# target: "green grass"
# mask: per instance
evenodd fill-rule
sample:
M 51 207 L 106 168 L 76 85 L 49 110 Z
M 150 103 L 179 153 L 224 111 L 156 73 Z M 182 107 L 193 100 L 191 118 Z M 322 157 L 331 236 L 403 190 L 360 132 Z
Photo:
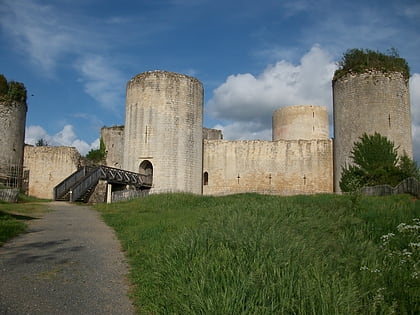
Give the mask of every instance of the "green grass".
M 418 314 L 420 309 L 419 260 L 419 234 L 420 222 L 412 220 L 420 217 L 420 201 L 414 201 L 408 195 L 379 198 L 326 195 L 285 197 L 245 194 L 221 197 L 209 197 L 181 194 L 151 195 L 152 196 L 127 202 L 96 206 L 108 224 L 115 228 L 130 261 L 134 302 L 140 314 L 383 314 L 395 312 L 399 314 Z M 380 237 L 394 233 L 386 239 Z M 405 229 L 399 223 L 406 223 Z
M 27 226 L 26 222 L 40 217 L 44 213 L 48 211 L 48 207 L 47 200 L 30 197 L 23 195 L 19 195 L 19 203 L 13 203 L 5 202 L 0 200 L 0 246 L 10 239 L 18 235 L 26 230 Z

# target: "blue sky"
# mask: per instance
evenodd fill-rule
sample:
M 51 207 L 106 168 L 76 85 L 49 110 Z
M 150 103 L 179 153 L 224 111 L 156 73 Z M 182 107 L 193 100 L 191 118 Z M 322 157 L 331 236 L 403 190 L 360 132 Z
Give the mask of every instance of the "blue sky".
M 7 79 L 23 82 L 28 89 L 28 104 L 26 142 L 32 144 L 41 137 L 51 145 L 75 145 L 83 155 L 98 144 L 99 131 L 102 126 L 120 125 L 124 123 L 125 85 L 136 74 L 151 70 L 166 70 L 192 75 L 203 83 L 205 90 L 205 126 L 223 129 L 225 139 L 271 139 L 271 116 L 274 110 L 284 106 L 310 104 L 327 106 L 332 111 L 331 80 L 337 62 L 346 50 L 352 48 L 366 48 L 383 51 L 395 46 L 411 67 L 410 89 L 415 159 L 420 160 L 420 0 L 375 1 L 305 0 L 223 0 L 122 0 L 118 1 L 98 0 L 0 0 L 0 71 Z

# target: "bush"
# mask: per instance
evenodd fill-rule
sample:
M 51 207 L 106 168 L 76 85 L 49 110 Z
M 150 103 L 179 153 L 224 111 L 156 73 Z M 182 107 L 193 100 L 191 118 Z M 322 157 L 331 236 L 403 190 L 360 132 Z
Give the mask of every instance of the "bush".
M 389 184 L 387 185 L 395 186 L 400 182 L 406 178 L 411 177 L 419 178 L 420 173 L 416 163 L 405 154 L 399 159 L 397 149 L 393 142 L 378 133 L 371 135 L 364 133 L 355 144 L 350 154 L 354 164 L 343 167 L 342 172 L 342 176 L 340 180 L 340 187 L 343 192 L 353 192 L 358 190 L 364 186 L 371 186 Z
M 87 153 L 86 158 L 88 161 L 95 165 L 100 164 L 104 162 L 106 157 L 106 148 L 102 138 L 100 140 L 100 145 L 99 149 L 92 149 Z
M 349 73 L 363 73 L 371 70 L 375 70 L 383 72 L 398 72 L 402 73 L 405 79 L 409 80 L 410 72 L 408 64 L 405 59 L 400 57 L 398 51 L 395 49 L 390 49 L 387 54 L 367 49 L 350 49 L 345 52 L 338 64 L 339 68 L 335 72 L 333 80 L 334 81 Z
M 0 100 L 3 101 L 7 101 L 26 102 L 27 96 L 27 92 L 25 87 L 23 83 L 12 81 L 7 82 L 6 77 L 5 79 L 4 75 L 0 74 Z

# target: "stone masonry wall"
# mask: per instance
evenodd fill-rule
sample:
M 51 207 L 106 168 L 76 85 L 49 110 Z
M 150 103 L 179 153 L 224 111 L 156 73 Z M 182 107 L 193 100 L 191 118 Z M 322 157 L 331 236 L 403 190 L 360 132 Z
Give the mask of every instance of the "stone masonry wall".
M 54 187 L 67 177 L 77 170 L 81 163 L 81 157 L 76 148 L 72 147 L 34 146 L 30 146 L 26 145 L 24 149 L 24 166 L 26 170 L 29 170 L 29 184 L 28 195 L 42 198 L 53 199 L 53 191 Z
M 399 154 L 406 152 L 408 156 L 412 158 L 412 145 L 411 122 L 410 104 L 408 83 L 399 72 L 385 73 L 375 71 L 361 74 L 349 74 L 339 79 L 333 83 L 334 127 L 334 158 L 335 164 L 334 169 L 335 177 L 334 182 L 335 190 L 339 192 L 339 184 L 342 167 L 351 163 L 350 153 L 354 144 L 363 133 L 372 134 L 377 132 L 391 140 L 399 147 Z
M 123 168 L 130 171 L 139 172 L 139 165 L 147 161 L 153 165 L 153 186 L 151 192 L 180 191 L 201 194 L 202 168 L 202 140 L 203 88 L 201 83 L 196 79 L 185 75 L 163 71 L 153 71 L 137 75 L 127 83 L 126 114 L 124 144 L 124 159 Z
M 234 193 L 253 192 L 288 195 L 293 194 L 328 193 L 333 192 L 332 139 L 321 140 L 261 141 L 260 140 L 244 141 L 204 140 L 204 157 L 203 168 L 204 176 L 203 194 L 208 195 L 230 194 Z
M 329 125 L 328 112 L 325 106 L 305 105 L 296 105 L 294 106 L 289 106 L 276 110 L 273 115 L 272 122 L 272 137 L 273 141 L 278 140 L 299 140 L 322 139 L 329 139 Z
M 112 127 L 103 127 L 101 130 L 101 137 L 105 145 L 106 154 L 106 158 L 105 162 L 106 166 L 117 168 L 122 168 L 124 147 L 124 126 L 114 126 Z
M 221 140 L 223 139 L 223 135 L 221 130 L 208 128 L 203 128 L 203 140 Z
M 20 174 L 22 170 L 23 158 L 23 151 L 25 132 L 25 128 L 27 107 L 26 103 L 10 102 L 1 101 L 0 104 L 0 182 L 7 177 L 11 167 L 17 168 L 17 174 Z

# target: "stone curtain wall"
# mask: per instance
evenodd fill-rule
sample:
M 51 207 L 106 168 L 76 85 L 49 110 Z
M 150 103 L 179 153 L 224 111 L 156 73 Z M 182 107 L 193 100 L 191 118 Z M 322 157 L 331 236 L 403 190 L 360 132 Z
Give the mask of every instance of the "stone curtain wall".
M 328 193 L 333 191 L 332 139 L 325 140 L 265 141 L 256 140 L 252 141 L 245 141 L 204 140 L 204 154 L 203 171 L 209 180 L 203 183 L 203 195 L 214 195 L 253 192 L 288 195 L 293 194 Z
M 354 144 L 363 133 L 372 134 L 377 132 L 391 140 L 399 147 L 399 154 L 405 152 L 412 158 L 412 142 L 410 105 L 408 83 L 400 72 L 384 73 L 376 71 L 362 74 L 347 74 L 333 83 L 334 125 L 334 158 L 335 164 L 334 169 L 335 175 L 334 184 L 335 190 L 339 192 L 339 185 L 342 167 L 351 163 L 350 154 Z
M 29 170 L 29 180 L 28 195 L 40 198 L 53 199 L 53 188 L 63 180 L 77 170 L 81 163 L 81 157 L 76 148 L 72 147 L 34 146 L 25 146 L 24 151 L 24 165 L 25 169 Z
M 111 167 L 118 168 L 122 168 L 123 159 L 124 143 L 124 126 L 114 126 L 112 127 L 103 127 L 101 130 L 101 137 L 105 145 L 106 155 L 105 165 Z
M 185 75 L 164 71 L 153 71 L 137 75 L 127 83 L 126 112 L 124 146 L 124 159 L 123 168 L 130 171 L 139 172 L 139 167 L 142 162 L 149 161 L 153 167 L 153 184 L 152 191 L 157 192 L 171 190 L 201 194 L 202 156 L 203 86 L 197 79 Z
M 388 185 L 382 185 L 363 187 L 360 192 L 365 195 L 374 196 L 382 196 L 396 194 L 410 194 L 420 199 L 420 182 L 414 178 L 407 178 L 401 182 L 395 187 Z

